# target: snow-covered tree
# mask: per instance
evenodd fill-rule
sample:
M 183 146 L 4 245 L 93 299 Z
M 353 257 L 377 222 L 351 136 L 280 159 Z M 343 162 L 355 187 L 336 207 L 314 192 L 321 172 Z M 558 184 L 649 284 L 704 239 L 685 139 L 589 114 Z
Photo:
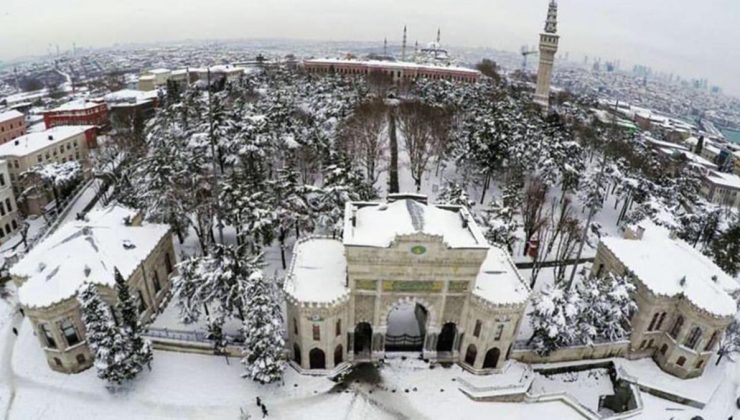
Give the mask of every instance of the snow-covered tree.
M 721 360 L 725 357 L 731 360 L 733 355 L 740 352 L 740 322 L 736 317 L 726 328 L 719 342 L 717 349 L 718 358 L 715 364 L 719 364 Z
M 485 210 L 485 217 L 484 221 L 485 231 L 484 233 L 488 241 L 492 244 L 500 246 L 508 250 L 509 254 L 513 252 L 513 247 L 516 240 L 516 232 L 519 226 L 515 217 L 515 211 L 510 207 L 504 206 L 502 202 L 494 200 L 490 204 L 489 208 Z
M 583 306 L 578 322 L 590 333 L 582 337 L 590 341 L 615 341 L 622 340 L 628 337 L 631 331 L 630 320 L 637 308 L 633 298 L 635 287 L 628 275 L 620 276 L 615 276 L 610 273 L 602 278 L 583 279 L 578 289 Z
M 128 379 L 127 370 L 123 367 L 128 363 L 129 353 L 128 342 L 123 335 L 119 327 L 115 322 L 111 312 L 111 308 L 102 300 L 95 285 L 88 282 L 83 285 L 78 294 L 82 320 L 85 325 L 87 343 L 94 358 L 94 365 L 97 371 L 97 376 L 111 384 L 119 385 Z
M 132 296 L 129 288 L 123 277 L 119 271 L 115 268 L 114 278 L 115 278 L 117 297 L 118 297 L 115 309 L 119 317 L 119 324 L 120 332 L 126 343 L 127 352 L 125 361 L 121 366 L 123 370 L 120 374 L 126 379 L 133 379 L 137 374 L 143 370 L 144 366 L 150 367 L 153 357 L 153 353 L 151 343 L 142 336 L 143 330 L 139 318 L 139 312 L 140 302 L 137 306 L 137 299 Z
M 325 232 L 335 237 L 340 236 L 343 228 L 344 212 L 345 203 L 349 201 L 366 200 L 374 198 L 376 193 L 364 180 L 361 173 L 351 170 L 345 159 L 338 164 L 329 165 L 325 170 L 323 187 L 313 188 L 314 191 L 310 200 L 315 211 L 318 215 L 318 226 Z
M 726 272 L 734 277 L 740 270 L 740 221 L 735 221 L 734 224 L 716 238 L 712 243 L 709 252 L 715 263 Z
M 271 198 L 275 220 L 274 225 L 280 246 L 283 269 L 286 269 L 286 262 L 285 252 L 286 240 L 293 231 L 297 237 L 300 231 L 313 230 L 313 222 L 311 216 L 311 209 L 307 200 L 308 187 L 299 183 L 297 173 L 289 167 L 278 172 L 277 178 L 270 182 Z
M 463 206 L 470 209 L 475 205 L 475 201 L 471 200 L 464 185 L 461 185 L 456 182 L 447 181 L 439 193 L 436 199 L 437 203 Z
M 180 275 L 175 281 L 173 287 L 173 294 L 177 297 L 182 321 L 187 324 L 198 321 L 204 312 L 212 319 L 220 319 L 215 315 L 222 314 L 223 318 L 236 318 L 243 320 L 248 309 L 246 294 L 250 277 L 254 273 L 259 271 L 261 266 L 261 254 L 249 254 L 246 245 L 237 246 L 216 244 L 206 256 L 192 257 L 181 262 L 178 266 Z
M 244 376 L 263 384 L 280 380 L 284 369 L 283 350 L 285 345 L 284 338 L 282 309 L 275 282 L 264 278 L 261 271 L 255 271 L 249 277 L 245 293 L 248 309 L 245 317 L 243 330 L 245 342 L 242 362 L 245 366 Z
M 528 343 L 541 355 L 546 355 L 559 348 L 571 345 L 581 340 L 581 331 L 577 327 L 582 306 L 579 294 L 572 290 L 568 291 L 561 284 L 554 287 L 547 287 L 533 296 L 532 303 L 533 310 L 530 314 L 530 323 L 533 330 L 533 334 Z

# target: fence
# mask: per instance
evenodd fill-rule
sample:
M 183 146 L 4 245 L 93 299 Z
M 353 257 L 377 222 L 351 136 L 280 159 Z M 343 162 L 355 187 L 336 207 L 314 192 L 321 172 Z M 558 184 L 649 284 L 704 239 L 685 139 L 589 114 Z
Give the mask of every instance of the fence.
M 424 336 L 417 336 L 405 334 L 400 335 L 386 335 L 385 340 L 385 345 L 386 351 L 421 351 L 423 347 Z

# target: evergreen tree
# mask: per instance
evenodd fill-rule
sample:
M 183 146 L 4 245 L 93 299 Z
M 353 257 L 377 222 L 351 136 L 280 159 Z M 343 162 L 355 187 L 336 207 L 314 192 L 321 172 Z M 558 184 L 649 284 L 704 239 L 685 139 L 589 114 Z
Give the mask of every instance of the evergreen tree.
M 447 181 L 437 197 L 437 202 L 439 203 L 463 206 L 469 209 L 475 205 L 474 201 L 470 199 L 465 187 L 455 182 Z
M 123 366 L 127 363 L 129 352 L 128 343 L 113 319 L 110 307 L 102 300 L 95 285 L 91 283 L 85 283 L 79 292 L 78 298 L 80 305 L 82 320 L 85 325 L 87 343 L 94 358 L 94 364 L 99 378 L 107 381 L 111 384 L 119 385 L 127 379 L 126 370 Z
M 518 224 L 514 217 L 514 209 L 504 206 L 500 201 L 492 201 L 489 208 L 485 211 L 486 215 L 484 222 L 486 229 L 484 233 L 488 241 L 492 244 L 500 246 L 508 250 L 509 254 L 513 252 L 513 247 L 516 240 L 516 232 L 518 228 Z
M 582 332 L 578 320 L 583 306 L 579 294 L 575 291 L 568 291 L 561 284 L 554 287 L 549 287 L 536 294 L 531 301 L 533 309 L 530 314 L 530 323 L 533 330 L 533 334 L 529 342 L 539 354 L 546 355 L 559 348 L 571 345 L 581 341 Z
M 151 343 L 142 337 L 142 328 L 139 319 L 139 313 L 137 309 L 136 299 L 131 294 L 129 288 L 118 269 L 115 269 L 115 280 L 118 299 L 116 306 L 116 311 L 120 317 L 120 331 L 127 343 L 128 352 L 124 369 L 124 377 L 129 380 L 134 378 L 145 366 L 150 367 L 153 355 Z
M 636 303 L 632 297 L 635 287 L 628 276 L 615 276 L 610 274 L 601 278 L 583 279 L 578 289 L 583 306 L 578 321 L 581 331 L 588 332 L 581 337 L 589 342 L 594 340 L 603 341 L 617 341 L 627 338 L 631 332 L 630 319 L 637 309 Z
M 715 263 L 726 272 L 732 276 L 736 276 L 740 270 L 740 221 L 736 221 L 732 226 L 718 236 L 712 243 L 709 252 Z
M 243 329 L 245 341 L 244 356 L 242 362 L 245 366 L 245 372 L 243 376 L 263 384 L 281 380 L 284 367 L 283 352 L 285 344 L 283 337 L 283 322 L 282 309 L 274 281 L 270 281 L 264 278 L 261 271 L 255 271 L 250 275 L 245 294 L 248 304 L 248 308 Z

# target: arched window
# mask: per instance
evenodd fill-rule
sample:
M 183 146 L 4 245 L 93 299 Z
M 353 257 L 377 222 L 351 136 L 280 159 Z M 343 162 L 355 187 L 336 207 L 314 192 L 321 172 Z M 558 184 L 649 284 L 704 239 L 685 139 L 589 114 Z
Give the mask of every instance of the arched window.
M 338 319 L 336 323 L 336 330 L 335 334 L 336 336 L 340 336 L 341 334 L 341 319 Z
M 498 361 L 500 357 L 500 350 L 495 347 L 488 350 L 485 356 L 483 364 L 483 368 L 496 368 Z
M 658 323 L 655 329 L 656 330 L 660 330 L 662 326 L 664 320 L 666 316 L 666 312 L 662 312 L 664 313 L 661 313 Z
M 715 345 L 719 337 L 719 331 L 714 331 L 710 339 L 707 343 L 704 349 L 704 351 L 710 351 Z
M 301 365 L 302 361 L 301 349 L 297 343 L 294 343 L 293 348 L 293 353 L 294 351 L 293 357 L 295 362 L 299 365 Z
M 440 333 L 437 340 L 437 344 L 436 348 L 438 352 L 449 352 L 453 350 L 454 340 L 457 332 L 455 323 L 447 323 L 444 324 Z
M 296 318 L 293 318 L 294 334 L 297 335 L 298 333 L 298 326 Z
M 702 332 L 701 328 L 697 327 L 694 327 L 691 331 L 686 341 L 685 342 L 685 346 L 691 349 L 694 349 L 698 343 L 699 339 L 701 338 Z
M 340 344 L 336 346 L 334 353 L 334 365 L 336 366 L 342 363 L 343 361 L 343 346 Z
M 658 319 L 660 315 L 659 313 L 655 313 L 647 329 L 647 331 L 653 331 L 653 330 L 657 323 Z
M 695 366 L 696 369 L 701 369 L 703 365 L 703 360 L 698 360 Z
M 481 329 L 482 325 L 482 323 L 480 320 L 476 320 L 475 327 L 474 326 L 473 336 L 477 338 L 480 336 Z
M 660 349 L 660 353 L 663 355 L 665 355 L 668 347 L 666 344 L 663 344 Z
M 78 364 L 84 364 L 86 361 L 86 359 L 84 355 L 83 354 L 79 354 L 76 356 L 76 360 Z
M 670 332 L 670 336 L 676 339 L 680 333 L 682 327 L 684 322 L 684 320 L 683 316 L 679 315 Z
M 477 356 L 477 349 L 475 345 L 474 344 L 470 344 L 467 349 L 465 357 L 465 363 L 471 366 L 471 367 L 474 366 L 475 361 Z
M 361 354 L 365 353 L 369 354 L 371 350 L 372 334 L 372 328 L 370 324 L 366 322 L 362 322 L 356 325 L 354 333 L 354 350 L 355 354 Z
M 312 328 L 312 333 L 314 342 L 315 341 L 320 341 L 320 327 L 318 324 L 314 324 Z
M 309 352 L 310 369 L 325 369 L 326 365 L 325 354 L 322 350 L 318 348 L 314 348 Z
M 685 364 L 686 360 L 686 358 L 682 356 L 677 359 L 677 365 L 682 366 Z

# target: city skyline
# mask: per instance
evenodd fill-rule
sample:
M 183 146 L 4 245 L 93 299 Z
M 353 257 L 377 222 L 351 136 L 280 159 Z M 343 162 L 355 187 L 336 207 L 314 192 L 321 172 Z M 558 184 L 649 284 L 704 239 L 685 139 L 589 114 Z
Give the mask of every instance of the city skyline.
M 316 41 L 381 41 L 386 36 L 392 44 L 400 42 L 402 26 L 408 25 L 409 44 L 418 41 L 422 45 L 434 38 L 438 27 L 442 28 L 443 44 L 465 47 L 486 47 L 517 52 L 521 45 L 536 45 L 546 17 L 547 0 L 521 4 L 512 0 L 468 0 L 452 4 L 440 0 L 422 2 L 414 0 L 398 4 L 388 0 L 365 4 L 359 1 L 279 0 L 264 4 L 224 0 L 209 8 L 205 19 L 201 3 L 188 0 L 177 2 L 132 0 L 122 4 L 106 1 L 75 0 L 61 4 L 47 0 L 26 1 L 8 0 L 0 17 L 0 26 L 6 38 L 14 40 L 0 45 L 0 60 L 11 60 L 18 57 L 45 54 L 59 45 L 65 50 L 75 43 L 81 47 L 107 47 L 115 44 L 169 42 L 187 39 L 290 39 Z M 706 78 L 733 94 L 740 95 L 740 82 L 734 76 L 734 69 L 740 65 L 740 55 L 730 43 L 740 35 L 740 29 L 734 26 L 731 18 L 740 12 L 740 5 L 724 0 L 711 5 L 662 0 L 645 3 L 632 0 L 593 3 L 586 0 L 560 0 L 561 53 L 569 52 L 572 59 L 586 55 L 621 61 L 623 65 L 644 64 L 662 72 L 678 74 L 685 78 Z

